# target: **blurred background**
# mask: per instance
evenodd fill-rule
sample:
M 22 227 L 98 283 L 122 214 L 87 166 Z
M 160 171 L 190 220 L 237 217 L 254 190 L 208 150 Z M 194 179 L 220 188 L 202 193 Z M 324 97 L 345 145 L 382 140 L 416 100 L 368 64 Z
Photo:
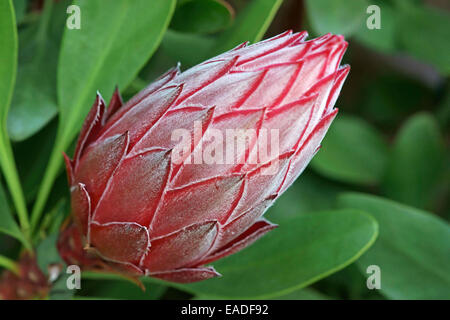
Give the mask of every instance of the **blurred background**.
M 304 289 L 279 297 L 289 299 L 322 299 L 449 298 L 450 280 L 448 273 L 448 257 L 437 256 L 438 261 L 426 261 L 427 266 L 417 274 L 414 263 L 425 259 L 412 247 L 402 252 L 402 241 L 389 238 L 407 233 L 418 240 L 428 250 L 426 239 L 432 238 L 434 246 L 446 251 L 449 247 L 448 224 L 450 217 L 450 148 L 450 2 L 445 0 L 229 0 L 182 0 L 177 2 L 170 24 L 153 56 L 122 92 L 125 100 L 179 61 L 183 70 L 246 40 L 253 42 L 276 35 L 288 29 L 296 31 L 307 30 L 311 38 L 330 32 L 344 35 L 349 43 L 343 62 L 351 65 L 351 70 L 336 106 L 341 110 L 323 142 L 322 148 L 303 174 L 266 214 L 269 219 L 278 223 L 293 216 L 337 208 L 339 195 L 348 192 L 359 192 L 379 196 L 426 212 L 444 226 L 444 236 L 433 238 L 436 233 L 431 224 L 388 220 L 389 226 L 398 226 L 399 230 L 382 231 L 384 221 L 379 219 L 380 235 L 375 245 L 363 257 L 376 259 L 401 271 L 392 275 L 386 274 L 398 285 L 383 291 L 366 289 L 365 265 L 360 260 Z M 57 126 L 56 79 L 58 54 L 66 16 L 67 1 L 53 1 L 52 10 L 45 10 L 46 1 L 14 0 L 19 33 L 19 73 L 8 122 L 8 127 L 27 200 L 33 202 L 54 141 Z M 80 295 L 135 298 L 185 298 L 194 296 L 173 288 L 159 287 L 144 294 L 131 284 L 124 282 L 86 280 Z M 61 171 L 46 208 L 60 223 L 68 211 L 68 200 L 65 174 Z M 382 29 L 368 29 L 367 20 L 374 14 L 366 12 L 369 5 L 378 5 Z M 0 252 L 13 256 L 17 254 L 18 244 L 10 238 L 0 238 Z M 433 274 L 429 283 L 416 275 L 425 270 Z M 383 246 L 396 246 L 398 253 L 385 255 Z

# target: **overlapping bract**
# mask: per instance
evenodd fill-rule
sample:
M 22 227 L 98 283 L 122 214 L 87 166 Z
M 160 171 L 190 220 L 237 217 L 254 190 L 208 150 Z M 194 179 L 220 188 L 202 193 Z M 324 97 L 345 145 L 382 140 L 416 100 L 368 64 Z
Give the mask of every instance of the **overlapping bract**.
M 337 111 L 333 107 L 349 70 L 349 66 L 339 67 L 347 45 L 342 36 L 328 34 L 313 40 L 305 41 L 307 34 L 287 32 L 268 40 L 249 46 L 245 44 L 181 73 L 178 68 L 172 69 L 124 104 L 116 90 L 107 109 L 102 98 L 98 95 L 81 131 L 73 160 L 65 158 L 71 187 L 72 211 L 88 247 L 102 258 L 123 270 L 136 274 L 144 274 L 176 282 L 193 282 L 217 276 L 217 272 L 206 264 L 242 249 L 276 226 L 261 217 L 264 212 L 282 192 L 286 190 L 304 169 L 317 150 Z M 200 142 L 193 139 L 190 148 L 192 154 L 198 152 L 201 144 L 208 144 L 208 131 L 214 129 L 224 132 L 228 129 L 255 128 L 258 134 L 263 129 L 279 129 L 279 156 L 264 163 L 250 161 L 255 143 L 249 143 L 244 153 L 245 163 L 225 164 L 185 164 L 172 162 L 171 153 L 177 142 L 170 138 L 175 129 L 187 129 L 193 135 L 193 122 L 201 122 L 203 130 Z M 261 175 L 261 170 L 271 165 L 273 161 L 278 161 L 278 168 L 274 175 Z

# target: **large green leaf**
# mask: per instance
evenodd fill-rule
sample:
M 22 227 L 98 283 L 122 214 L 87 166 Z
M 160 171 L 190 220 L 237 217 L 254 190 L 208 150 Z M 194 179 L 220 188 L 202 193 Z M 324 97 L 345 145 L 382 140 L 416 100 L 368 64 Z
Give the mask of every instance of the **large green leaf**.
M 381 272 L 381 290 L 383 294 L 392 299 L 450 299 L 450 276 L 449 272 L 450 258 L 450 228 L 448 224 L 432 214 L 371 195 L 349 193 L 341 196 L 339 200 L 340 206 L 344 208 L 354 208 L 368 212 L 378 221 L 380 234 L 378 239 L 371 249 L 366 252 L 358 261 L 358 265 L 364 274 L 369 265 L 379 265 Z
M 1 128 L 0 132 L 2 143 L 7 139 L 6 132 L 6 120 L 9 109 L 13 89 L 16 76 L 17 60 L 17 52 L 18 48 L 17 39 L 17 32 L 15 24 L 14 10 L 12 6 L 11 0 L 4 0 L 0 2 L 0 62 L 0 112 Z M 4 153 L 2 148 L 0 154 Z
M 231 28 L 225 31 L 218 37 L 216 45 L 213 48 L 210 54 L 212 56 L 231 49 L 236 46 L 245 41 L 256 42 L 261 40 L 269 26 L 282 2 L 282 0 L 252 0 L 237 16 L 235 21 Z
M 25 231 L 29 228 L 28 215 L 23 194 L 15 165 L 14 159 L 7 131 L 7 117 L 16 76 L 18 43 L 14 9 L 11 0 L 0 1 L 0 96 L 0 165 L 11 193 L 19 218 L 22 227 Z
M 238 298 L 269 298 L 288 294 L 304 287 L 334 272 L 343 268 L 359 257 L 375 240 L 377 233 L 377 224 L 375 220 L 363 212 L 354 210 L 337 210 L 303 215 L 284 220 L 278 229 L 272 231 L 256 243 L 243 251 L 214 263 L 214 266 L 224 277 L 186 285 L 173 285 L 179 288 L 197 294 L 219 297 Z
M 310 288 L 302 288 L 304 289 L 297 290 L 285 295 L 275 297 L 274 299 L 277 300 L 327 300 L 331 299 L 331 298 L 321 293 L 314 289 Z M 210 300 L 225 299 L 227 298 L 220 297 L 216 297 L 209 295 L 197 295 L 199 296 L 195 296 L 194 300 Z
M 396 139 L 388 166 L 386 177 L 383 184 L 383 190 L 385 195 L 395 200 L 421 208 L 431 208 L 436 196 L 438 189 L 438 183 L 442 177 L 443 163 L 445 155 L 442 137 L 437 123 L 431 114 L 424 113 L 420 113 L 408 120 L 401 129 Z
M 311 169 L 307 168 L 288 190 L 281 195 L 280 199 L 276 201 L 274 205 L 270 207 L 266 215 L 270 220 L 276 223 L 280 223 L 283 219 L 311 212 L 328 210 L 334 208 L 337 195 L 342 192 L 348 189 L 339 184 L 324 178 L 314 173 Z
M 23 240 L 23 236 L 21 232 L 19 227 L 14 219 L 11 211 L 8 204 L 6 196 L 3 189 L 2 185 L 0 183 L 0 232 L 11 236 L 21 241 Z
M 65 20 L 58 17 L 65 16 L 69 1 L 60 1 L 54 5 L 53 1 L 47 0 L 39 21 L 27 26 L 19 32 L 19 64 L 16 85 L 8 118 L 8 131 L 12 140 L 19 141 L 24 140 L 34 134 L 47 124 L 57 113 L 56 80 L 56 71 L 60 42 L 65 25 Z
M 58 94 L 58 105 L 60 109 L 60 126 L 54 149 L 33 211 L 32 224 L 36 226 L 54 180 L 62 163 L 62 158 L 60 152 L 67 148 L 80 128 L 82 123 L 94 100 L 97 89 L 106 97 L 111 96 L 115 86 L 124 88 L 130 83 L 158 46 L 171 18 L 175 5 L 175 0 L 138 0 L 132 1 L 118 0 L 112 5 L 108 2 L 101 0 L 79 0 L 74 3 L 79 6 L 81 11 L 81 30 L 65 28 L 60 54 L 57 78 Z
M 238 45 L 244 42 L 249 41 L 254 43 L 261 40 L 283 0 L 252 0 L 239 10 L 236 18 L 231 26 L 216 37 L 212 37 L 199 34 L 194 34 L 185 32 L 169 30 L 165 35 L 161 47 L 163 50 L 162 54 L 170 57 L 172 61 L 166 61 L 165 69 L 177 62 L 181 62 L 184 68 L 188 68 L 216 55 L 229 50 Z M 158 68 L 157 64 L 161 61 L 152 61 L 154 67 Z
M 440 70 L 444 75 L 450 75 L 450 60 L 448 54 L 450 51 L 450 29 L 447 24 L 450 18 L 450 14 L 446 11 L 426 6 L 414 6 L 410 4 L 404 6 L 399 12 L 399 38 L 403 49 L 417 58 L 429 62 Z
M 186 32 L 198 33 L 202 34 L 209 33 L 213 33 L 224 29 L 232 23 L 234 12 L 232 7 L 226 2 L 222 0 L 188 0 L 184 1 L 181 1 L 176 10 L 170 25 L 170 29 Z
M 396 50 L 397 48 L 396 42 L 397 12 L 389 1 L 381 0 L 372 0 L 369 5 L 377 5 L 380 9 L 380 29 L 369 29 L 366 25 L 366 20 L 364 20 L 360 27 L 356 28 L 354 35 L 358 41 L 369 47 L 383 52 L 390 53 Z M 374 13 L 366 14 L 366 19 Z
M 366 16 L 366 10 L 369 4 L 366 0 L 306 0 L 306 6 L 307 12 L 310 23 L 317 34 L 324 34 L 330 32 L 336 34 L 342 34 L 348 36 L 352 34 L 357 30 L 362 27 L 364 19 Z
M 322 143 L 322 147 L 311 163 L 312 168 L 316 170 L 325 176 L 337 180 L 365 185 L 372 185 L 378 183 L 383 176 L 387 157 L 387 147 L 381 135 L 372 127 L 359 118 L 339 115 L 330 128 L 325 138 Z

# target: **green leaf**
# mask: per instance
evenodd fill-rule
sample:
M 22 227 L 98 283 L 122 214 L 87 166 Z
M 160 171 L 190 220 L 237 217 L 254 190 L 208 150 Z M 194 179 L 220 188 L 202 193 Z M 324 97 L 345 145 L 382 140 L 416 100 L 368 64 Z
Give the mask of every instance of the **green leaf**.
M 28 0 L 13 0 L 14 8 L 15 8 L 16 20 L 18 24 L 20 24 L 24 18 L 26 13 L 28 2 Z
M 80 297 L 92 297 L 90 296 L 112 299 L 141 300 L 155 300 L 161 297 L 167 289 L 167 287 L 159 284 L 151 283 L 144 283 L 145 290 L 133 283 L 127 280 L 121 279 L 111 280 L 113 279 L 107 279 L 105 280 L 84 280 L 82 283 L 82 289 L 76 295 Z
M 302 288 L 304 289 L 297 290 L 285 295 L 275 297 L 274 300 L 327 300 L 332 299 L 314 289 L 310 288 Z M 209 295 L 198 295 L 193 298 L 193 300 L 214 300 L 227 299 L 222 297 L 217 297 Z
M 384 173 L 387 156 L 387 147 L 381 135 L 372 127 L 361 119 L 354 117 L 340 115 L 333 123 L 322 143 L 322 147 L 313 159 L 311 163 L 312 168 L 327 177 L 341 181 L 365 185 L 372 185 L 378 183 L 382 177 Z
M 170 27 L 171 29 L 188 33 L 195 33 L 204 34 L 213 33 L 224 29 L 232 23 L 234 12 L 232 7 L 226 2 L 222 0 L 189 0 L 185 1 L 182 1 L 177 7 L 171 22 Z
M 59 233 L 55 233 L 42 240 L 36 248 L 36 252 L 37 262 L 39 267 L 44 274 L 48 275 L 48 267 L 53 264 L 60 264 L 58 263 L 64 264 L 64 262 L 60 256 L 57 248 L 58 234 Z
M 237 16 L 234 24 L 217 38 L 216 44 L 210 53 L 210 57 L 231 49 L 236 46 L 246 41 L 255 42 L 260 41 L 263 37 L 281 4 L 283 0 L 252 0 Z
M 369 4 L 367 0 L 307 0 L 306 3 L 307 14 L 311 25 L 314 31 L 319 35 L 327 33 L 342 34 L 348 37 L 361 27 L 365 17 L 366 17 L 366 10 Z
M 443 141 L 437 122 L 432 115 L 425 113 L 420 113 L 408 120 L 400 130 L 396 139 L 388 165 L 387 172 L 383 185 L 383 191 L 385 195 L 395 200 L 421 208 L 430 208 L 436 197 L 437 192 L 442 175 L 443 167 L 443 163 L 445 156 Z
M 191 34 L 168 30 L 165 34 L 164 38 L 161 44 L 161 50 L 163 50 L 164 54 L 172 58 L 171 65 L 172 66 L 179 62 L 184 69 L 188 68 L 197 64 L 206 58 L 204 54 L 211 51 L 216 43 L 213 38 L 203 36 L 196 34 Z M 169 66 L 165 66 L 166 71 Z
M 359 98 L 355 103 L 366 117 L 372 121 L 376 122 L 377 126 L 390 130 L 394 127 L 397 127 L 401 121 L 412 113 L 420 110 L 427 109 L 433 102 L 433 94 L 431 90 L 418 81 L 408 77 L 393 73 L 386 73 L 372 78 L 364 84 Z
M 311 169 L 307 168 L 288 190 L 282 194 L 280 199 L 276 201 L 274 205 L 267 211 L 266 216 L 272 221 L 276 223 L 282 222 L 286 218 L 293 217 L 301 214 L 332 209 L 334 208 L 337 195 L 347 189 L 342 186 L 327 179 L 321 177 L 314 173 Z
M 261 40 L 281 4 L 282 0 L 252 0 L 239 12 L 232 26 L 221 33 L 216 37 L 208 37 L 203 35 L 169 30 L 165 35 L 161 45 L 162 54 L 171 58 L 170 64 L 164 66 L 164 69 L 173 64 L 179 61 L 184 68 L 188 68 L 216 55 L 229 50 L 245 41 L 256 42 Z M 161 61 L 151 61 L 151 64 L 158 65 Z
M 67 266 L 63 260 L 60 256 L 57 247 L 57 243 L 59 235 L 59 232 L 50 235 L 39 243 L 39 244 L 36 248 L 36 252 L 37 262 L 39 267 L 44 274 L 48 277 L 49 271 L 49 266 L 56 265 L 60 267 L 60 273 L 57 277 L 52 284 L 51 289 L 49 293 L 49 298 L 52 300 L 63 300 L 71 299 L 74 294 L 74 290 L 69 289 L 67 286 L 67 280 L 70 275 L 66 271 Z
M 372 0 L 369 5 L 376 5 L 380 7 L 380 29 L 369 29 L 366 24 L 366 20 L 372 14 L 366 14 L 366 18 L 362 22 L 360 26 L 356 29 L 354 35 L 357 40 L 368 47 L 382 52 L 391 53 L 397 50 L 396 37 L 397 27 L 396 23 L 397 19 L 397 12 L 388 1 L 382 0 L 373 1 Z
M 330 300 L 331 298 L 314 289 L 310 288 L 302 288 L 304 289 L 297 290 L 289 294 L 277 297 L 276 296 L 276 300 Z
M 20 229 L 15 220 L 10 210 L 6 196 L 3 189 L 2 185 L 0 183 L 0 232 L 6 234 L 15 238 L 19 240 L 19 241 L 23 241 L 23 236 Z
M 61 1 L 56 4 L 52 1 L 46 0 L 44 10 L 38 23 L 31 24 L 19 32 L 19 64 L 16 85 L 11 107 L 8 117 L 8 132 L 13 141 L 23 141 L 40 130 L 57 114 L 56 78 L 58 54 L 65 20 L 57 19 L 58 16 L 65 16 L 68 3 L 67 1 Z
M 450 44 L 448 40 L 450 37 L 450 30 L 448 27 L 448 22 L 450 18 L 450 14 L 444 10 L 440 10 L 426 6 L 413 6 L 411 5 L 399 10 L 399 39 L 403 49 L 417 58 L 429 62 L 437 68 L 445 75 L 450 75 L 450 60 L 447 53 L 450 52 Z
M 14 9 L 11 0 L 0 1 L 0 69 L 0 161 L 0 165 L 11 193 L 19 218 L 22 229 L 26 232 L 29 228 L 28 215 L 24 197 L 20 184 L 6 127 L 9 108 L 16 76 L 18 47 L 17 42 L 17 34 Z
M 6 121 L 16 76 L 17 62 L 17 32 L 15 22 L 14 13 L 11 1 L 12 0 L 0 1 L 0 48 L 1 46 L 0 55 L 0 119 L 1 123 L 0 138 L 0 158 L 2 161 L 2 166 L 7 165 L 4 163 L 12 159 L 5 159 L 8 157 L 6 148 L 8 137 L 6 131 Z M 7 171 L 4 166 L 4 171 Z
M 371 249 L 366 252 L 356 263 L 364 274 L 369 265 L 379 265 L 381 272 L 381 290 L 383 294 L 392 299 L 450 299 L 450 276 L 448 269 L 450 262 L 450 228 L 448 224 L 430 213 L 423 211 L 374 196 L 361 194 L 349 193 L 340 196 L 339 205 L 344 208 L 354 208 L 368 212 L 378 221 L 380 234 L 378 239 Z
M 118 0 L 113 4 L 100 0 L 79 0 L 74 3 L 79 6 L 81 11 L 81 29 L 65 29 L 60 53 L 57 78 L 58 94 L 58 103 L 60 110 L 60 124 L 57 138 L 32 215 L 32 224 L 34 228 L 39 220 L 52 185 L 62 163 L 61 151 L 66 150 L 80 128 L 85 117 L 93 103 L 97 89 L 106 97 L 111 96 L 116 85 L 124 89 L 136 76 L 138 72 L 154 52 L 159 44 L 171 18 L 175 5 L 175 0 L 138 0 L 134 1 Z
M 343 268 L 359 257 L 374 241 L 377 235 L 377 224 L 375 220 L 363 212 L 354 210 L 337 210 L 303 215 L 284 220 L 278 229 L 272 231 L 257 242 L 243 251 L 214 263 L 214 266 L 224 277 L 186 285 L 172 285 L 198 295 L 211 295 L 216 297 L 239 298 L 258 298 L 265 299 L 289 294 L 333 273 Z
M 23 187 L 25 196 L 27 203 L 31 203 L 39 189 L 39 184 L 43 176 L 55 139 L 57 128 L 57 120 L 53 119 L 51 122 L 33 136 L 23 141 L 14 144 L 14 154 L 17 161 L 17 166 Z M 31 153 L 33 156 L 33 161 L 28 160 Z
M 153 279 L 150 281 L 145 281 L 145 279 L 151 279 L 146 277 L 141 278 L 145 290 L 137 286 L 134 279 L 130 281 L 131 279 L 119 274 L 101 272 L 89 271 L 82 271 L 82 289 L 79 293 L 81 299 L 88 298 L 88 296 L 92 296 L 100 298 L 121 299 L 153 300 L 161 297 L 167 289 L 167 287 L 163 281 L 157 279 Z

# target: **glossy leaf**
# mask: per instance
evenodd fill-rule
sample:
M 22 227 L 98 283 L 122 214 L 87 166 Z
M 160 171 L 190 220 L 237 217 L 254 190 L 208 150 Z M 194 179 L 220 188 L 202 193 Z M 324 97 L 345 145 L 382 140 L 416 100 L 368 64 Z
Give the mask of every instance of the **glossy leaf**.
M 172 19 L 170 26 L 171 29 L 188 33 L 190 32 L 202 34 L 213 33 L 224 29 L 231 24 L 234 14 L 233 8 L 226 2 L 222 0 L 190 0 L 186 1 L 181 1 L 176 10 Z
M 378 183 L 382 177 L 384 173 L 387 155 L 387 147 L 381 135 L 372 127 L 361 119 L 354 117 L 340 115 L 336 119 L 322 143 L 322 147 L 313 159 L 311 163 L 312 167 L 318 172 L 327 177 L 341 181 L 365 185 L 370 185 Z
M 363 212 L 354 210 L 341 210 L 301 215 L 284 221 L 279 228 L 272 231 L 248 248 L 243 251 L 214 263 L 214 266 L 224 277 L 186 285 L 173 285 L 179 288 L 196 294 L 235 298 L 270 298 L 288 294 L 304 287 L 334 272 L 343 268 L 359 257 L 375 240 L 377 233 L 377 225 L 375 220 Z
M 57 79 L 58 93 L 58 105 L 60 109 L 60 125 L 56 142 L 33 212 L 32 224 L 36 226 L 54 180 L 62 163 L 62 158 L 60 152 L 68 147 L 80 128 L 83 120 L 93 102 L 97 89 L 107 98 L 111 96 L 116 85 L 120 88 L 124 88 L 130 83 L 158 46 L 171 18 L 175 5 L 175 0 L 155 0 L 150 2 L 146 0 L 128 1 L 124 0 L 116 1 L 113 6 L 105 1 L 95 0 L 79 0 L 74 3 L 80 7 L 81 13 L 81 30 L 65 28 L 60 54 Z
M 66 16 L 66 8 L 70 3 L 66 1 L 61 1 L 55 4 L 51 1 L 46 1 L 39 22 L 27 26 L 19 32 L 19 64 L 16 85 L 8 118 L 8 131 L 12 140 L 17 141 L 25 140 L 43 128 L 57 113 L 56 78 L 58 55 L 62 33 L 64 29 L 65 19 L 58 19 L 58 16 Z
M 342 208 L 354 208 L 368 212 L 378 221 L 380 234 L 378 239 L 373 246 L 356 262 L 364 274 L 369 265 L 379 265 L 381 272 L 381 290 L 383 294 L 392 299 L 450 299 L 450 276 L 448 269 L 450 262 L 450 228 L 448 224 L 432 214 L 388 200 L 374 196 L 354 193 L 348 193 L 340 196 L 339 203 Z
M 306 0 L 306 7 L 309 21 L 315 32 L 320 35 L 330 32 L 337 34 L 341 34 L 348 36 L 354 33 L 358 28 L 362 27 L 364 19 L 366 16 L 366 10 L 369 4 L 366 0 Z
M 422 113 L 414 116 L 405 123 L 397 135 L 388 166 L 387 173 L 383 185 L 383 190 L 385 195 L 395 200 L 421 208 L 431 208 L 433 201 L 436 197 L 437 190 L 442 177 L 443 163 L 445 155 L 444 151 L 443 140 L 437 123 L 431 114 Z

